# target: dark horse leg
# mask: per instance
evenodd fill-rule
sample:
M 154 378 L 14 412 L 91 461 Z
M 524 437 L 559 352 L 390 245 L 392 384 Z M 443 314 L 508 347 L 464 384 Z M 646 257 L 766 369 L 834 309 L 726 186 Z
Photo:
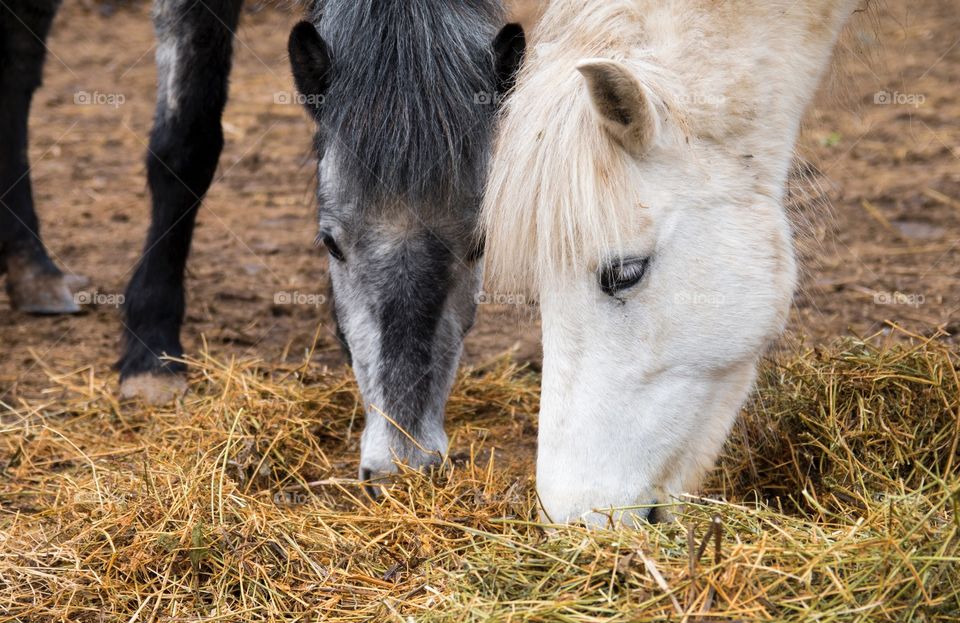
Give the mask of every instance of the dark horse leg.
M 46 48 L 44 43 L 61 0 L 6 0 L 0 7 L 0 273 L 7 272 L 6 289 L 14 308 L 30 313 L 44 314 L 75 313 L 79 310 L 69 286 L 81 283 L 82 278 L 65 276 L 51 260 L 41 240 L 38 219 L 34 209 L 28 158 L 28 119 L 32 95 L 41 83 Z
M 184 390 L 183 365 L 163 358 L 183 356 L 179 335 L 185 311 L 184 273 L 198 208 L 213 179 L 223 144 L 221 117 L 226 100 L 234 34 L 243 0 L 156 0 L 153 18 L 157 35 L 158 92 L 154 123 L 147 156 L 148 182 L 152 198 L 152 218 L 144 251 L 126 291 L 124 313 L 124 347 L 118 366 L 121 374 L 121 395 L 158 403 L 177 397 Z

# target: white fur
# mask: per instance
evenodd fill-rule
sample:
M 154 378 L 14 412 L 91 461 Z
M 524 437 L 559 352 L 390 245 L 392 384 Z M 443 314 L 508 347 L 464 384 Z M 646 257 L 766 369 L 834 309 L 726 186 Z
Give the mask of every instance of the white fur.
M 784 188 L 803 111 L 812 98 L 842 24 L 854 9 L 855 0 L 587 0 L 552 0 L 529 39 L 530 47 L 515 93 L 508 102 L 494 156 L 484 209 L 488 276 L 497 290 L 539 292 L 543 318 L 544 365 L 537 480 L 545 515 L 552 521 L 605 521 L 604 509 L 618 508 L 616 518 L 646 517 L 646 510 L 623 508 L 668 500 L 694 488 L 711 467 L 752 384 L 758 357 L 786 323 L 796 277 L 790 229 L 783 207 Z M 607 58 L 630 68 L 643 87 L 658 124 L 644 150 L 626 151 L 598 118 L 577 65 L 584 60 Z M 603 264 L 630 257 L 652 257 L 644 281 L 612 298 L 600 290 L 597 274 Z
M 178 109 L 179 95 L 177 88 L 178 83 L 177 78 L 179 53 L 177 40 L 172 37 L 162 39 L 157 48 L 156 59 L 158 78 L 158 99 L 165 103 L 165 110 L 168 117 L 175 115 Z

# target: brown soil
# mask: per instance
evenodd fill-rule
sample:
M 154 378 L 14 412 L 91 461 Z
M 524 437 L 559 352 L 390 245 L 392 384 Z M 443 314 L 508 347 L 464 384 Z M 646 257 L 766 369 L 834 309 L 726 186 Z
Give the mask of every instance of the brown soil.
M 877 20 L 861 20 L 842 47 L 838 71 L 810 114 L 800 149 L 808 179 L 795 194 L 805 276 L 789 333 L 818 343 L 849 332 L 868 336 L 892 321 L 923 334 L 960 331 L 960 111 L 955 82 L 960 66 L 960 18 L 953 0 L 889 0 Z M 102 303 L 75 317 L 37 318 L 11 312 L 6 301 L 0 301 L 0 402 L 15 401 L 17 393 L 40 391 L 50 374 L 90 367 L 92 375 L 109 375 L 118 350 L 119 314 L 109 297 L 123 292 L 141 248 L 149 214 L 143 158 L 151 122 L 154 92 L 153 39 L 148 6 L 140 2 L 103 12 L 101 5 L 67 3 L 54 26 L 45 81 L 33 105 L 31 152 L 35 193 L 48 247 L 65 270 L 91 276 Z M 189 312 L 183 340 L 190 353 L 206 346 L 217 359 L 255 356 L 268 361 L 301 360 L 318 335 L 315 357 L 334 366 L 341 362 L 324 307 L 274 305 L 275 292 L 325 293 L 326 258 L 312 246 L 315 233 L 310 150 L 311 123 L 296 105 L 276 103 L 276 94 L 290 94 L 292 82 L 284 49 L 288 31 L 299 15 L 292 11 L 258 7 L 246 10 L 238 36 L 230 102 L 224 117 L 227 142 L 217 177 L 199 219 L 188 278 Z M 538 327 L 510 308 L 485 307 L 466 347 L 466 360 L 473 364 L 514 347 L 520 360 L 539 360 Z M 99 94 L 104 104 L 82 104 L 83 93 Z M 875 104 L 879 91 L 890 92 L 894 104 Z

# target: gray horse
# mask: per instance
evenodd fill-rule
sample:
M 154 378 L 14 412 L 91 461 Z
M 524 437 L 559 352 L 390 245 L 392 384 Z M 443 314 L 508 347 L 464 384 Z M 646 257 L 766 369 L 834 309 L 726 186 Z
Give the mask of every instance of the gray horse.
M 508 89 L 523 53 L 523 32 L 515 25 L 496 31 L 504 19 L 498 1 L 451 2 L 444 0 L 329 0 L 312 21 L 299 23 L 291 33 L 289 48 L 294 76 L 303 101 L 317 122 L 319 241 L 328 248 L 336 315 L 341 339 L 351 354 L 353 366 L 365 403 L 366 424 L 361 443 L 360 479 L 369 480 L 394 471 L 397 460 L 418 469 L 436 462 L 447 450 L 443 413 L 461 354 L 463 338 L 474 322 L 481 271 L 477 223 L 498 97 Z

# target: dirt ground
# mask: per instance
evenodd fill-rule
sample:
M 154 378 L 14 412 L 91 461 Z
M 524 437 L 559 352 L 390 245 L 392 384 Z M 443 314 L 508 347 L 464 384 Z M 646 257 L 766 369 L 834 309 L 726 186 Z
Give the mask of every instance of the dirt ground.
M 960 332 L 960 103 L 955 82 L 960 68 L 960 19 L 955 0 L 889 0 L 875 18 L 859 20 L 841 47 L 838 68 L 808 118 L 800 149 L 803 178 L 792 191 L 804 275 L 787 338 L 819 343 L 847 333 L 874 334 L 889 320 L 922 334 Z M 155 90 L 154 41 L 147 3 L 108 5 L 67 0 L 52 32 L 44 86 L 35 99 L 31 121 L 34 190 L 47 244 L 63 269 L 92 277 L 95 303 L 76 317 L 36 318 L 12 312 L 3 296 L 0 301 L 0 403 L 42 388 L 48 375 L 88 367 L 99 377 L 109 375 L 118 351 L 119 313 L 116 305 L 141 250 L 149 213 L 143 157 L 150 128 Z M 326 290 L 326 258 L 313 244 L 315 233 L 309 119 L 291 99 L 292 82 L 285 52 L 287 34 L 299 15 L 293 10 L 255 5 L 247 8 L 237 38 L 230 102 L 225 113 L 226 146 L 217 176 L 200 216 L 189 267 L 189 311 L 183 339 L 189 353 L 206 346 L 217 359 L 255 356 L 267 361 L 300 360 L 319 336 L 314 357 L 333 366 L 341 363 L 325 305 L 275 305 L 275 293 L 323 294 Z M 466 346 L 466 362 L 475 364 L 512 348 L 519 359 L 536 364 L 539 357 L 539 327 L 509 307 L 484 307 Z

